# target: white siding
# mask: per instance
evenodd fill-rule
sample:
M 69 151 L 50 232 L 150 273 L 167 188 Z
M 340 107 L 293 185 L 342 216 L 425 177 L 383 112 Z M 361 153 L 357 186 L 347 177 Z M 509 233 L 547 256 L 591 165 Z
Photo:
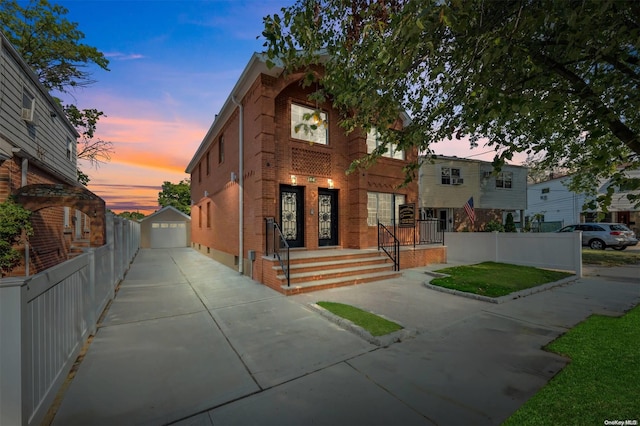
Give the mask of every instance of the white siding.
M 544 222 L 562 222 L 563 224 L 580 223 L 580 216 L 586 199 L 584 195 L 571 192 L 566 186 L 570 178 L 560 178 L 528 186 L 528 205 L 525 215 L 531 218 L 537 214 L 544 214 Z

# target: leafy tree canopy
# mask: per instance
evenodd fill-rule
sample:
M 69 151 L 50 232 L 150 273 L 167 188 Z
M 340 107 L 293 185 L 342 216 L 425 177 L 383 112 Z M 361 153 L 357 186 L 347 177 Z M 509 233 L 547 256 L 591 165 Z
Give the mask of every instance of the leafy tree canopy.
M 125 211 L 120 213 L 116 216 L 122 217 L 126 219 L 139 221 L 145 217 L 145 214 L 138 212 L 133 212 Z
M 541 0 L 537 1 L 493 0 L 298 0 L 294 5 L 264 19 L 264 37 L 270 64 L 282 63 L 287 71 L 308 69 L 307 85 L 317 80 L 321 88 L 315 96 L 328 96 L 341 114 L 341 125 L 347 132 L 376 125 L 384 141 L 398 143 L 402 149 L 417 147 L 421 153 L 432 155 L 431 144 L 444 140 L 468 138 L 472 147 L 484 142 L 496 150 L 494 165 L 498 168 L 518 152 L 541 157 L 542 166 L 551 169 L 559 167 L 576 173 L 573 189 L 594 194 L 597 178 L 613 177 L 618 184 L 625 180 L 622 169 L 640 167 L 640 2 L 611 0 Z M 413 121 L 402 133 L 390 130 L 398 115 L 398 107 L 408 112 Z M 324 64 L 322 76 L 312 72 L 316 64 Z
M 68 92 L 70 88 L 86 86 L 92 84 L 91 73 L 85 69 L 86 65 L 92 63 L 108 71 L 108 61 L 102 53 L 94 47 L 80 43 L 85 36 L 78 28 L 78 24 L 69 21 L 64 16 L 69 12 L 63 6 L 52 4 L 47 0 L 30 0 L 24 8 L 15 0 L 3 0 L 0 5 L 0 18 L 5 35 L 35 72 L 44 86 L 51 90 L 57 90 L 61 92 Z
M 167 206 L 171 206 L 188 215 L 190 214 L 191 199 L 190 186 L 190 180 L 185 179 L 176 184 L 166 181 L 162 185 L 162 190 L 158 195 L 158 204 L 163 207 Z

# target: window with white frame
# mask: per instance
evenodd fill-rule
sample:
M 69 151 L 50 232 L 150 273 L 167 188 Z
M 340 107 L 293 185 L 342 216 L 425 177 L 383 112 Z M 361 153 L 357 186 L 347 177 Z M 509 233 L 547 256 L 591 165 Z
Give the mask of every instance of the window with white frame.
M 328 145 L 328 127 L 327 114 L 323 112 L 316 112 L 314 109 L 291 103 L 291 138 L 299 139 L 313 143 Z
M 23 96 L 22 107 L 21 118 L 26 121 L 31 122 L 34 120 L 35 108 L 35 97 L 25 88 L 23 88 Z
M 496 180 L 496 188 L 501 188 L 508 189 L 512 188 L 513 173 L 511 172 L 501 172 L 497 175 Z
M 441 169 L 440 183 L 444 185 L 457 185 L 462 183 L 461 177 L 461 171 L 459 168 L 443 167 Z
M 68 160 L 72 161 L 73 159 L 73 140 L 72 142 L 71 138 L 67 137 L 66 144 L 67 142 L 66 156 Z
M 377 226 L 378 221 L 385 225 L 392 225 L 398 216 L 399 205 L 404 204 L 406 199 L 405 195 L 400 194 L 368 192 L 368 201 L 367 205 L 368 213 L 367 222 L 368 226 Z
M 367 137 L 366 141 L 367 145 L 367 153 L 370 154 L 383 142 L 380 139 L 379 134 L 375 128 L 371 128 L 371 130 L 367 133 Z M 389 143 L 387 146 L 387 151 L 381 156 L 395 159 L 404 160 L 405 158 L 404 151 L 398 149 L 396 144 Z

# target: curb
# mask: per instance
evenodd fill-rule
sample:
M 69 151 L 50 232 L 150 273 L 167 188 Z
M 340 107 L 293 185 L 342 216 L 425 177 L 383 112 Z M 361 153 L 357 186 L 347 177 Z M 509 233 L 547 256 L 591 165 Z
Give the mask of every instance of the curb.
M 330 321 L 362 338 L 370 343 L 380 347 L 387 347 L 392 344 L 404 341 L 415 337 L 419 333 L 415 330 L 411 330 L 404 328 L 404 326 L 398 322 L 385 317 L 379 314 L 374 314 L 398 324 L 403 328 L 395 332 L 382 336 L 373 336 L 363 328 L 346 319 L 332 313 L 315 303 L 310 303 L 307 306 Z
M 568 277 L 561 280 L 526 289 L 503 296 L 497 297 L 490 297 L 461 291 L 438 286 L 430 284 L 430 280 L 434 278 L 447 277 L 448 275 L 429 271 L 424 273 L 433 277 L 428 281 L 423 282 L 423 286 L 429 289 L 441 292 L 455 295 L 477 300 L 490 303 L 498 304 L 528 296 L 570 283 L 579 279 L 577 276 Z

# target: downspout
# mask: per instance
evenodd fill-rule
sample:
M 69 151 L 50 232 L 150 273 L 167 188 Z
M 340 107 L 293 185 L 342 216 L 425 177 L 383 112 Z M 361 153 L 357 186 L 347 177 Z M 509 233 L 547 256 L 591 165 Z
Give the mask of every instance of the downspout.
M 243 201 L 243 147 L 244 143 L 243 128 L 243 105 L 237 101 L 233 94 L 231 98 L 234 104 L 238 106 L 239 110 L 239 167 L 238 172 L 239 194 L 239 238 L 239 261 L 238 270 L 240 274 L 244 274 L 243 265 L 244 260 L 243 229 L 244 220 Z
M 26 239 L 26 235 L 23 235 L 25 243 L 24 253 L 25 265 L 25 276 L 30 276 L 30 249 L 28 240 Z M 21 187 L 27 186 L 28 182 L 28 174 L 29 162 L 27 158 L 22 158 L 21 175 Z

